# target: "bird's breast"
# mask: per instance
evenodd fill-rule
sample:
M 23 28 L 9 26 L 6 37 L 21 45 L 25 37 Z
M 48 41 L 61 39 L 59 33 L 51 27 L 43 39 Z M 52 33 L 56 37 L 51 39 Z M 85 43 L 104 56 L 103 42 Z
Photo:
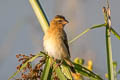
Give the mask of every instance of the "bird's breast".
M 67 52 L 68 51 L 64 49 L 66 49 L 61 39 L 62 39 L 60 35 L 59 34 L 59 33 L 54 34 L 50 33 L 52 34 L 47 33 L 44 37 L 44 43 L 43 44 L 45 51 L 47 51 L 49 56 L 51 56 L 57 59 L 60 59 L 64 57 L 68 56 Z

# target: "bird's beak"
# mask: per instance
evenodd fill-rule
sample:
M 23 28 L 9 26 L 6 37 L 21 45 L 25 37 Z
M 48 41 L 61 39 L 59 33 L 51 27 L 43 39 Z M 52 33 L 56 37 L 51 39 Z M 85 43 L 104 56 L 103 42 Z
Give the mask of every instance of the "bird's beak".
M 70 23 L 66 20 L 64 20 L 64 24 Z

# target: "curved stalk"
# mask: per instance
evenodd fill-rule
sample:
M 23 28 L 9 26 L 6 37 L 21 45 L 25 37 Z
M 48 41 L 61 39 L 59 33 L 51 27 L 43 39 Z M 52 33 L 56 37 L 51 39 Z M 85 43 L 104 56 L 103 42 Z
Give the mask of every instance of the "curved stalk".
M 36 15 L 39 22 L 40 23 L 44 33 L 47 32 L 47 31 L 49 27 L 49 23 L 45 13 L 44 12 L 42 7 L 39 1 L 40 0 L 29 0 L 31 5 L 32 5 L 32 7 Z

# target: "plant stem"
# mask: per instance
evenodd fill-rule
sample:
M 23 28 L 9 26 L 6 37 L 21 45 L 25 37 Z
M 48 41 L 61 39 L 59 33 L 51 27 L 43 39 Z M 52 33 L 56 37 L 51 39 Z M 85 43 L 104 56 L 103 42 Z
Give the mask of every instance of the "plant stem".
M 38 20 L 41 25 L 42 29 L 43 29 L 44 33 L 47 32 L 47 31 L 49 27 L 49 23 L 44 11 L 43 10 L 42 6 L 41 5 L 39 0 L 29 0 L 31 5 L 32 5 L 32 7 L 36 15 Z
M 111 26 L 111 31 L 120 41 L 120 36 Z
M 106 44 L 107 54 L 107 58 L 108 72 L 108 80 L 114 80 L 113 66 L 112 53 L 111 40 L 109 28 L 110 27 L 106 26 Z
M 107 55 L 107 59 L 108 73 L 108 80 L 114 80 L 114 76 L 113 67 L 112 52 L 111 41 L 111 28 L 110 30 L 111 26 L 111 22 L 110 15 L 110 11 L 109 6 L 106 10 L 106 7 L 103 7 L 104 19 L 105 19 L 106 29 L 106 45 Z
M 70 44 L 81 37 L 83 35 L 89 31 L 96 28 L 104 27 L 106 25 L 104 24 L 99 24 L 101 25 L 96 25 L 86 29 L 86 30 L 81 33 L 74 38 L 68 42 Z

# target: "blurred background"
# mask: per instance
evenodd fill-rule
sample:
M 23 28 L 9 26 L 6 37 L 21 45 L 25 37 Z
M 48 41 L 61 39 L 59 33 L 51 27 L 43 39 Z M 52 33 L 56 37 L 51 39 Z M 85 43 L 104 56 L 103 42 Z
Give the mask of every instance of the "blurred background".
M 28 0 L 0 0 L 0 79 L 2 80 L 6 80 L 16 71 L 16 67 L 18 63 L 16 58 L 16 54 L 22 53 L 23 54 L 30 54 L 30 53 L 34 54 L 38 52 L 43 50 L 42 39 L 44 34 L 42 31 L 39 23 Z M 49 21 L 57 14 L 64 15 L 66 18 L 70 23 L 66 25 L 65 30 L 68 36 L 69 41 L 86 29 L 96 24 L 102 24 L 104 23 L 104 19 L 102 11 L 102 7 L 106 5 L 106 0 L 41 0 L 41 3 L 48 17 Z M 72 56 L 72 60 L 76 57 L 84 59 L 87 63 L 88 59 L 93 61 L 93 71 L 99 74 L 104 78 L 106 77 L 104 76 L 107 71 L 106 58 L 105 29 L 104 27 L 102 28 L 95 29 L 89 32 L 68 46 L 70 46 L 71 56 Z M 119 6 L 120 0 L 110 0 L 111 14 L 112 22 L 112 26 L 120 35 L 120 9 L 119 11 L 120 5 Z M 113 34 L 112 37 L 112 42 L 113 60 L 118 62 L 118 69 L 120 69 L 120 40 L 118 40 Z

